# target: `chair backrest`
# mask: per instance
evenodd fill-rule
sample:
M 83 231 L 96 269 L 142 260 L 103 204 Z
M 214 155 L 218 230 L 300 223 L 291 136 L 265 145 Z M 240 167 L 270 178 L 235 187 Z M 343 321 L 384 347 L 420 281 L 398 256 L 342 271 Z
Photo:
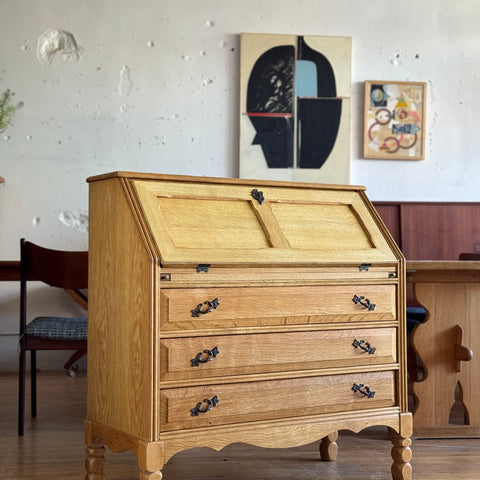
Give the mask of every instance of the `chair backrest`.
M 84 289 L 88 288 L 88 251 L 65 251 L 48 249 L 22 239 L 21 242 L 21 266 L 22 280 L 32 279 L 41 281 L 52 286 L 67 289 Z
M 36 280 L 41 281 L 51 286 L 62 288 L 68 291 L 76 291 L 88 288 L 88 251 L 65 251 L 48 249 L 27 241 L 21 238 L 21 267 L 20 308 L 20 331 L 21 339 L 26 326 L 27 298 L 27 280 Z M 80 297 L 85 297 L 79 292 Z

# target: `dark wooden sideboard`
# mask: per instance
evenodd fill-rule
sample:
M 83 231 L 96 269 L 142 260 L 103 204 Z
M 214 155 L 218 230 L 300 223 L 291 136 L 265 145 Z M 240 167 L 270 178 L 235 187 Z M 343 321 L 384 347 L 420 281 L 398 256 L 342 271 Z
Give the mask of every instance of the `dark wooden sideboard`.
M 372 202 L 407 260 L 457 260 L 461 252 L 480 252 L 480 203 L 434 202 Z

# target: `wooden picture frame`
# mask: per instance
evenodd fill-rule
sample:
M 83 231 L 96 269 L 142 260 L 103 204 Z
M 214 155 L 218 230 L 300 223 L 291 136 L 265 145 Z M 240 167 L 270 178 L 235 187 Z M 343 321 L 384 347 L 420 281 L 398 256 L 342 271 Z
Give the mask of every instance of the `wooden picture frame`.
M 352 37 L 340 37 L 282 34 L 242 33 L 240 39 L 240 97 L 239 178 L 341 184 L 348 184 L 350 180 L 350 159 L 351 63 Z
M 425 158 L 425 131 L 426 109 L 426 82 L 380 81 L 367 80 L 365 84 L 364 115 L 363 158 L 375 159 L 421 160 Z

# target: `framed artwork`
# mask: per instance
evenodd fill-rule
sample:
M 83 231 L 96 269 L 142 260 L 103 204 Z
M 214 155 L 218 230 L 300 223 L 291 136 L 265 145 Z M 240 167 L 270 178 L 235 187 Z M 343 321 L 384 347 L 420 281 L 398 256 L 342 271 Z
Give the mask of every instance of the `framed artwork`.
M 425 158 L 425 130 L 426 108 L 426 82 L 378 81 L 365 81 L 365 92 L 363 154 L 363 158 L 420 160 Z
M 241 178 L 248 178 L 327 183 L 349 183 L 350 169 L 350 112 L 351 78 L 351 37 L 331 37 L 243 33 L 241 37 L 240 72 L 240 140 L 239 171 Z

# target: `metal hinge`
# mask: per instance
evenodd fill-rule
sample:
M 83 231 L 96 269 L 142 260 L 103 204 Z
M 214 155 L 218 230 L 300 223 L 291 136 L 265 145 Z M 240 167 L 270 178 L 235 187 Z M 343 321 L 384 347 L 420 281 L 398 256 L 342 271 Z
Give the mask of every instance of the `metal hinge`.
M 369 269 L 371 266 L 371 264 L 363 263 L 365 264 L 361 264 L 359 268 L 359 271 L 369 271 Z
M 169 273 L 161 273 L 160 276 L 160 280 L 163 281 L 171 281 L 171 274 Z
M 210 266 L 210 264 L 198 264 L 196 269 L 197 273 L 199 273 L 203 272 L 208 273 Z

